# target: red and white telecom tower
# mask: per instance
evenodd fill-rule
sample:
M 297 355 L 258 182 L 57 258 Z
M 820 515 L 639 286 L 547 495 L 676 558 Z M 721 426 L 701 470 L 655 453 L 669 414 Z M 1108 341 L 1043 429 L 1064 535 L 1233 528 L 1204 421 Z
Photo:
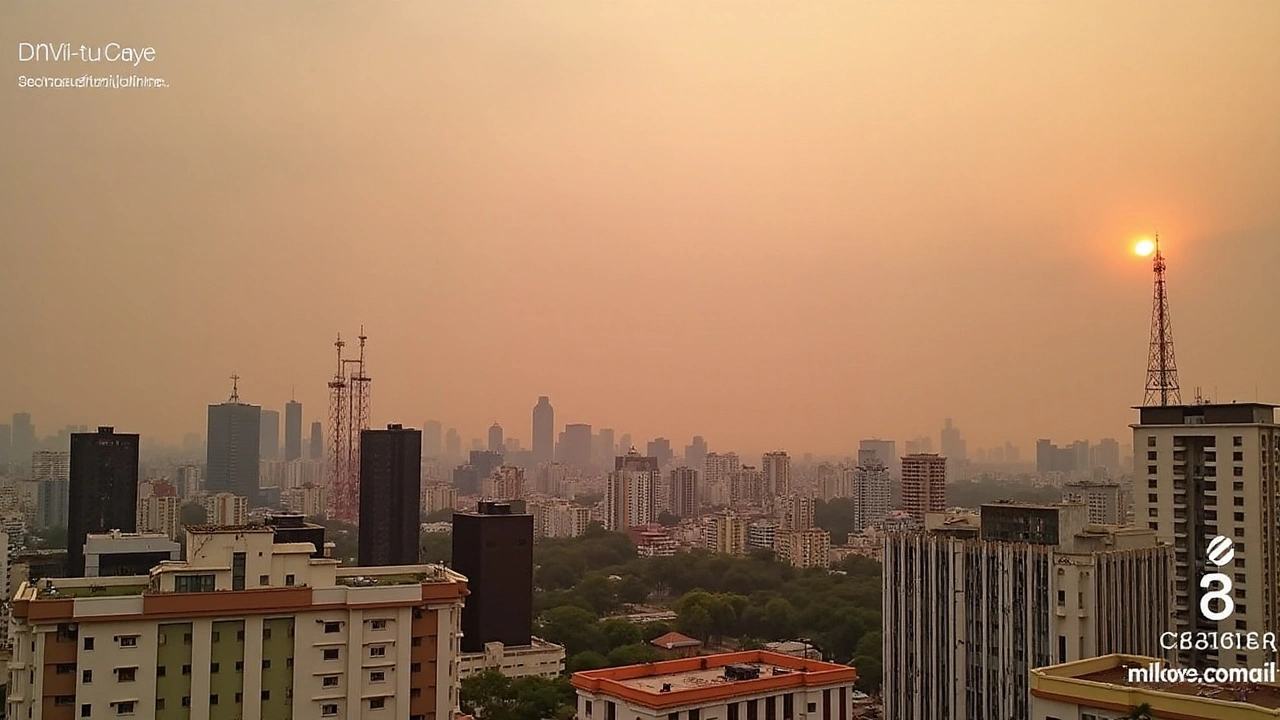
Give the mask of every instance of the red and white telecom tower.
M 337 367 L 334 375 L 328 384 L 330 395 L 330 415 L 329 470 L 327 508 L 328 518 L 351 524 L 359 523 L 360 432 L 369 428 L 371 379 L 366 372 L 365 349 L 367 338 L 362 325 L 359 337 L 359 358 L 343 358 L 343 350 L 346 344 L 339 334 L 334 345 L 337 352 Z

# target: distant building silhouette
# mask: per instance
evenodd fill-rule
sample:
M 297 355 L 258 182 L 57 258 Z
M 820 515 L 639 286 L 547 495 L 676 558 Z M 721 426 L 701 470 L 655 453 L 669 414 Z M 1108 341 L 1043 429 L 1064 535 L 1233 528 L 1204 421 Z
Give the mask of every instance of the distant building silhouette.
M 13 413 L 10 447 L 10 463 L 17 466 L 23 470 L 29 468 L 36 445 L 36 432 L 29 413 L 23 412 Z
M 302 455 L 301 445 L 302 441 L 302 403 L 292 400 L 285 405 L 285 450 L 284 459 L 288 461 L 299 460 Z
M 107 533 L 114 530 L 130 533 L 136 532 L 140 440 L 138 434 L 117 434 L 112 427 L 100 427 L 96 433 L 77 433 L 70 436 L 71 452 L 68 507 L 67 558 L 67 575 L 73 577 L 83 577 L 85 572 L 84 546 L 89 534 Z
M 700 471 L 704 469 L 706 456 L 708 451 L 708 447 L 705 439 L 701 436 L 694 436 L 690 444 L 685 449 L 685 465 L 690 468 Z
M 359 533 L 359 564 L 366 567 L 419 564 L 419 511 L 421 492 L 421 432 L 394 424 L 383 430 L 362 430 L 360 440 Z
M 507 646 L 522 646 L 531 644 L 533 619 L 533 553 L 534 519 L 530 514 L 513 514 L 510 503 L 481 502 L 475 513 L 455 513 L 453 520 L 452 568 L 466 577 L 470 593 L 463 608 L 461 648 L 463 652 L 483 652 L 486 643 L 500 642 Z
M 265 460 L 279 460 L 280 428 L 280 413 L 273 410 L 260 410 L 260 441 L 259 445 L 260 459 Z
M 670 483 L 672 495 L 670 504 L 672 514 L 682 518 L 694 518 L 700 516 L 700 502 L 701 494 L 698 485 L 698 470 L 685 466 L 671 469 L 670 478 Z
M 261 410 L 259 406 L 240 403 L 237 399 L 208 407 L 207 462 L 205 488 L 208 493 L 226 492 L 248 498 L 250 506 L 259 506 L 259 465 L 261 433 Z
M 311 459 L 316 460 L 324 459 L 324 451 L 323 428 L 321 422 L 316 421 L 311 424 L 309 447 L 309 455 Z
M 561 435 L 557 460 L 578 469 L 583 469 L 591 467 L 591 455 L 593 435 L 591 424 L 568 424 Z
M 532 442 L 533 458 L 535 464 L 552 461 L 555 454 L 555 430 L 554 409 L 549 400 L 549 396 L 540 396 L 532 414 Z
M 502 453 L 505 451 L 504 434 L 503 430 L 500 424 L 496 422 L 490 426 L 488 433 L 488 449 L 492 452 Z
M 0 470 L 11 461 L 12 451 L 12 426 L 8 424 L 0 424 Z
M 435 420 L 428 420 L 424 423 L 423 430 L 423 453 L 424 457 L 438 459 L 442 458 L 443 448 L 443 429 L 441 423 Z

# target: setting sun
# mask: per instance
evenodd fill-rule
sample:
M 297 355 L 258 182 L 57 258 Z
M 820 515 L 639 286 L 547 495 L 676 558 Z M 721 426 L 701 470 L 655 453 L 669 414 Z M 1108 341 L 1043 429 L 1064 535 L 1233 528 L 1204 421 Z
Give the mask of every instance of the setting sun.
M 1135 254 L 1145 257 L 1151 255 L 1155 249 L 1155 243 L 1150 239 L 1142 239 L 1136 243 L 1134 250 Z

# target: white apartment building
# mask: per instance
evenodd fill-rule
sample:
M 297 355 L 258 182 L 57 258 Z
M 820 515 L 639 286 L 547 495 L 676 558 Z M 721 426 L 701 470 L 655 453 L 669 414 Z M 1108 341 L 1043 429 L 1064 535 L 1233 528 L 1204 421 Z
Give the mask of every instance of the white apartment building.
M 739 720 L 852 718 L 857 676 L 856 668 L 766 651 L 748 651 L 663 661 L 641 666 L 624 666 L 575 673 L 570 681 L 577 692 L 577 718 L 581 720 Z
M 9 664 L 8 717 L 34 719 L 132 716 L 152 718 L 242 718 L 246 720 L 333 718 L 348 720 L 452 718 L 457 714 L 458 648 L 465 578 L 445 568 L 427 565 L 339 569 L 337 560 L 312 557 L 312 543 L 274 543 L 271 528 L 188 529 L 188 561 L 164 562 L 144 576 L 48 580 L 19 586 L 13 604 L 14 653 Z
M 763 490 L 768 496 L 775 497 L 788 495 L 793 492 L 791 480 L 791 467 L 790 458 L 785 451 L 776 451 L 764 454 L 762 458 L 761 471 L 764 483 Z
M 180 530 L 181 500 L 176 496 L 152 496 L 138 499 L 136 523 L 138 533 L 155 533 L 162 534 L 171 539 L 178 539 Z
M 506 677 L 515 678 L 532 676 L 548 678 L 557 678 L 565 670 L 565 648 L 535 637 L 529 646 L 506 646 L 500 642 L 485 643 L 483 652 L 461 654 L 459 664 L 459 680 L 490 670 L 497 670 Z
M 246 524 L 248 519 L 248 501 L 246 497 L 227 493 L 216 493 L 205 498 L 203 503 L 206 511 L 206 524 L 221 526 L 238 526 Z
M 431 483 L 424 486 L 422 492 L 421 511 L 428 514 L 442 510 L 457 508 L 457 488 L 450 484 L 440 483 Z
M 1277 632 L 1280 616 L 1280 506 L 1280 426 L 1275 423 L 1274 405 L 1255 403 L 1141 407 L 1139 423 L 1133 425 L 1135 457 L 1133 500 L 1135 524 L 1153 529 L 1159 539 L 1175 548 L 1175 615 L 1177 632 Z M 1210 566 L 1207 557 L 1208 542 L 1220 534 L 1235 541 L 1234 557 L 1222 571 L 1233 577 L 1234 613 L 1218 623 L 1201 616 L 1201 577 Z M 1189 651 L 1178 656 L 1179 662 L 1189 666 L 1258 666 L 1276 657 L 1262 648 L 1257 650 Z
M 534 515 L 535 537 L 560 538 L 578 537 L 585 533 L 591 522 L 591 508 L 576 505 L 569 501 L 558 498 L 540 500 L 529 504 L 529 510 Z
M 615 471 L 609 472 L 605 496 L 605 528 L 614 531 L 624 531 L 629 528 L 655 523 L 659 514 L 657 496 L 660 484 L 660 472 L 656 458 L 642 456 L 634 449 L 625 456 L 617 458 Z
M 765 520 L 750 522 L 747 528 L 746 546 L 748 551 L 761 549 L 776 550 L 776 541 L 780 531 L 780 525 L 777 521 Z
M 731 502 L 730 483 L 730 477 L 740 471 L 741 465 L 739 456 L 734 453 L 708 453 L 705 458 L 703 475 L 702 502 L 707 505 L 716 506 L 725 506 Z
M 778 499 L 779 518 L 786 530 L 795 531 L 807 530 L 813 527 L 815 507 L 813 498 L 805 495 L 790 495 Z
M 891 481 L 889 469 L 872 452 L 860 452 L 860 461 L 854 472 L 854 485 L 853 492 L 855 517 L 854 522 L 855 533 L 869 528 L 880 526 L 891 511 Z
M 1084 503 L 1089 507 L 1089 521 L 1096 524 L 1119 525 L 1124 523 L 1126 513 L 1123 503 L 1123 493 L 1119 483 L 1088 481 L 1075 481 L 1063 485 L 1063 501 L 1073 503 Z
M 926 532 L 896 532 L 886 535 L 883 571 L 883 650 L 885 717 L 901 720 L 956 718 L 983 720 L 1027 717 L 1030 669 L 1118 651 L 1161 656 L 1159 640 L 1172 618 L 1172 548 L 1158 544 L 1152 530 L 1088 525 L 1085 505 L 1040 506 L 1004 503 L 983 506 L 980 521 L 971 516 L 929 515 Z
M 778 559 L 798 568 L 830 567 L 830 555 L 831 543 L 829 531 L 812 528 L 811 529 L 783 532 L 778 534 L 776 541 L 776 548 Z
M 316 484 L 281 491 L 281 504 L 288 510 L 293 513 L 301 514 L 307 517 L 316 517 L 324 514 L 327 507 L 327 491 L 322 485 Z

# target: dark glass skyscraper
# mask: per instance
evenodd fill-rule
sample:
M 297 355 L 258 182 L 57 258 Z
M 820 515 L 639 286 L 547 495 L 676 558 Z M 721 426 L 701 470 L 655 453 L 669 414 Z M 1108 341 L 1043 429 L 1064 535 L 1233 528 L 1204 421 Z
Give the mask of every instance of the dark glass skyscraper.
M 309 446 L 309 451 L 310 459 L 315 460 L 321 460 L 324 456 L 324 442 L 322 424 L 318 421 L 314 421 L 311 426 Z
M 259 471 L 261 416 L 261 407 L 232 400 L 218 405 L 210 405 L 208 409 L 207 462 L 205 489 L 210 494 L 225 492 L 248 497 L 250 506 L 260 505 L 259 492 Z
M 285 405 L 285 453 L 284 460 L 289 461 L 301 459 L 302 421 L 302 404 L 292 400 Z
M 260 410 L 260 434 L 259 451 L 261 460 L 279 460 L 280 442 L 280 412 L 272 410 Z
M 509 647 L 531 644 L 533 615 L 533 515 L 513 513 L 510 503 L 482 501 L 475 513 L 454 513 L 452 558 L 454 569 L 467 577 L 470 594 L 462 611 L 462 652 L 482 652 L 487 642 L 500 642 Z
M 363 430 L 360 439 L 359 535 L 358 558 L 360 566 L 414 565 L 419 562 L 419 532 L 421 485 L 421 431 L 389 424 L 386 430 Z
M 112 427 L 100 427 L 96 433 L 75 433 L 70 436 L 70 473 L 68 507 L 67 552 L 67 575 L 73 577 L 83 577 L 85 570 L 84 545 L 88 534 L 119 530 L 123 532 L 136 532 L 139 461 L 139 434 L 116 434 Z
M 535 464 L 552 461 L 555 453 L 555 430 L 554 409 L 550 403 L 548 396 L 540 396 L 538 402 L 533 409 L 532 420 L 532 443 L 533 459 Z

